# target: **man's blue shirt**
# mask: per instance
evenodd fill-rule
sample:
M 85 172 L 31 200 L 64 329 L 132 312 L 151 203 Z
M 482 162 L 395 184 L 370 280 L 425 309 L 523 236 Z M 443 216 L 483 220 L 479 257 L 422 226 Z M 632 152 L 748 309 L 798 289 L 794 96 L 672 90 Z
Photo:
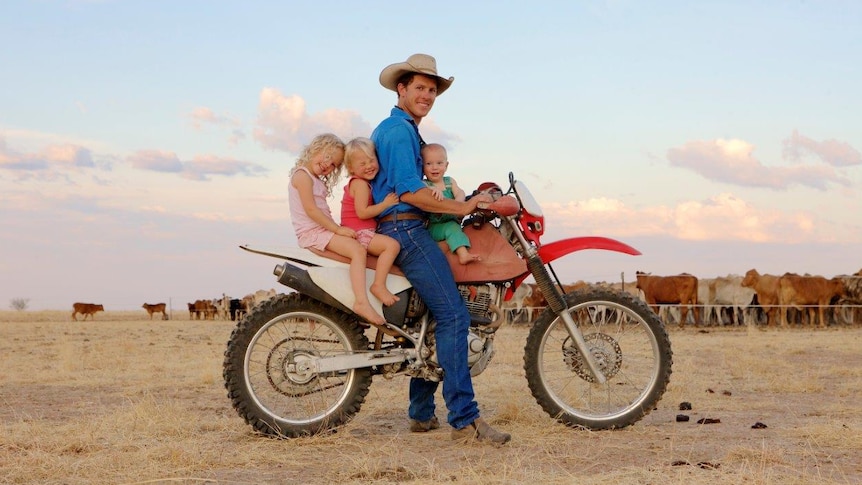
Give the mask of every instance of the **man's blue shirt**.
M 426 186 L 423 180 L 423 164 L 420 152 L 420 136 L 416 125 L 408 114 L 396 106 L 391 111 L 390 116 L 382 121 L 373 132 L 370 138 L 375 144 L 380 170 L 371 183 L 374 202 L 379 203 L 390 193 L 395 193 L 400 196 L 408 192 L 414 193 Z M 379 218 L 397 212 L 423 212 L 419 209 L 403 201 L 381 213 Z

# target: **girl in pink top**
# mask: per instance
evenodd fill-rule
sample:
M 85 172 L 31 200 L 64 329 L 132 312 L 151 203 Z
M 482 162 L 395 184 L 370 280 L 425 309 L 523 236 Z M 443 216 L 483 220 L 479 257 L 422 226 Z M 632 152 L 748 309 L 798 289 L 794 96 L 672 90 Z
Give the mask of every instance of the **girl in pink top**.
M 399 203 L 396 193 L 389 193 L 384 200 L 378 204 L 373 204 L 371 193 L 370 181 L 378 174 L 379 167 L 373 143 L 369 138 L 358 137 L 348 142 L 345 148 L 345 165 L 351 177 L 344 189 L 344 195 L 342 201 L 341 224 L 356 230 L 357 240 L 367 249 L 368 253 L 378 257 L 374 281 L 369 290 L 387 307 L 400 299 L 391 293 L 385 285 L 387 276 L 400 250 L 400 245 L 396 240 L 388 236 L 376 233 L 376 217 L 388 208 Z
M 326 200 L 338 180 L 344 156 L 344 143 L 334 134 L 322 134 L 317 136 L 303 149 L 292 172 L 288 191 L 291 218 L 300 247 L 332 251 L 350 259 L 349 272 L 351 285 L 355 296 L 353 311 L 361 317 L 374 324 L 383 324 L 386 320 L 370 305 L 365 284 L 366 259 L 367 251 L 356 239 L 356 233 L 353 229 L 339 225 L 333 221 L 330 209 Z

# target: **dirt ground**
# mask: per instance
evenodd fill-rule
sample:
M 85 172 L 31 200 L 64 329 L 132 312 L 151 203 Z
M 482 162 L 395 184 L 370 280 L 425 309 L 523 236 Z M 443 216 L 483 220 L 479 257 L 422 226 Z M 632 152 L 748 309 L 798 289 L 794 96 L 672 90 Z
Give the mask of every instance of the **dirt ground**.
M 511 483 L 664 484 L 713 483 L 778 484 L 862 484 L 862 329 L 842 327 L 823 330 L 791 329 L 702 328 L 670 329 L 675 361 L 670 386 L 659 406 L 638 424 L 622 430 L 594 432 L 563 427 L 544 414 L 530 394 L 523 372 L 523 349 L 528 327 L 504 327 L 497 338 L 497 353 L 488 369 L 474 380 L 479 405 L 486 420 L 514 436 L 505 447 L 451 442 L 448 426 L 426 434 L 410 434 L 406 418 L 407 378 L 375 379 L 362 411 L 347 426 L 330 435 L 281 441 L 255 435 L 231 407 L 221 378 L 222 354 L 234 322 L 150 321 L 134 314 L 97 314 L 96 321 L 70 322 L 66 313 L 0 312 L 0 423 L 0 483 L 320 483 Z M 446 410 L 438 394 L 438 415 L 443 422 Z

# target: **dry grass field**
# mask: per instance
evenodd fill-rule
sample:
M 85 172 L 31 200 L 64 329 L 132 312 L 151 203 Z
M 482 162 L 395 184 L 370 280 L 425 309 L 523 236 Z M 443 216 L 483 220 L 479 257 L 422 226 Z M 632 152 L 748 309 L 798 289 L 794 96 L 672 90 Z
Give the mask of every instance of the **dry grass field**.
M 565 428 L 544 415 L 529 393 L 522 368 L 526 326 L 505 327 L 498 333 L 496 356 L 485 373 L 474 380 L 482 415 L 514 437 L 505 448 L 450 442 L 448 427 L 421 435 L 407 432 L 406 407 L 407 378 L 376 379 L 363 409 L 353 421 L 335 434 L 292 440 L 277 440 L 256 436 L 230 406 L 221 378 L 222 354 L 234 322 L 175 320 L 148 320 L 143 312 L 99 312 L 94 321 L 70 322 L 70 312 L 0 312 L 0 483 L 79 484 L 223 483 L 228 484 L 294 483 L 643 484 L 862 484 L 862 328 L 768 330 L 669 328 L 675 355 L 670 387 L 656 410 L 634 426 L 622 430 L 595 432 Z M 713 424 L 697 424 L 702 417 L 721 420 Z M 679 411 L 681 402 L 691 402 L 691 411 Z M 690 416 L 689 422 L 676 422 L 679 413 Z

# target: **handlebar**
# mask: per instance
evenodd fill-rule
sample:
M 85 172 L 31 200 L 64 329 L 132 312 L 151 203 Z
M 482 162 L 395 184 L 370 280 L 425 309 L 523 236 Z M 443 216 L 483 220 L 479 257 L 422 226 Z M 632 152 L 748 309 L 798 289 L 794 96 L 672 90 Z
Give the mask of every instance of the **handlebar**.
M 514 197 L 506 195 L 499 198 L 490 203 L 480 203 L 477 208 L 481 210 L 490 210 L 504 217 L 511 216 L 517 214 L 520 209 L 520 205 Z

